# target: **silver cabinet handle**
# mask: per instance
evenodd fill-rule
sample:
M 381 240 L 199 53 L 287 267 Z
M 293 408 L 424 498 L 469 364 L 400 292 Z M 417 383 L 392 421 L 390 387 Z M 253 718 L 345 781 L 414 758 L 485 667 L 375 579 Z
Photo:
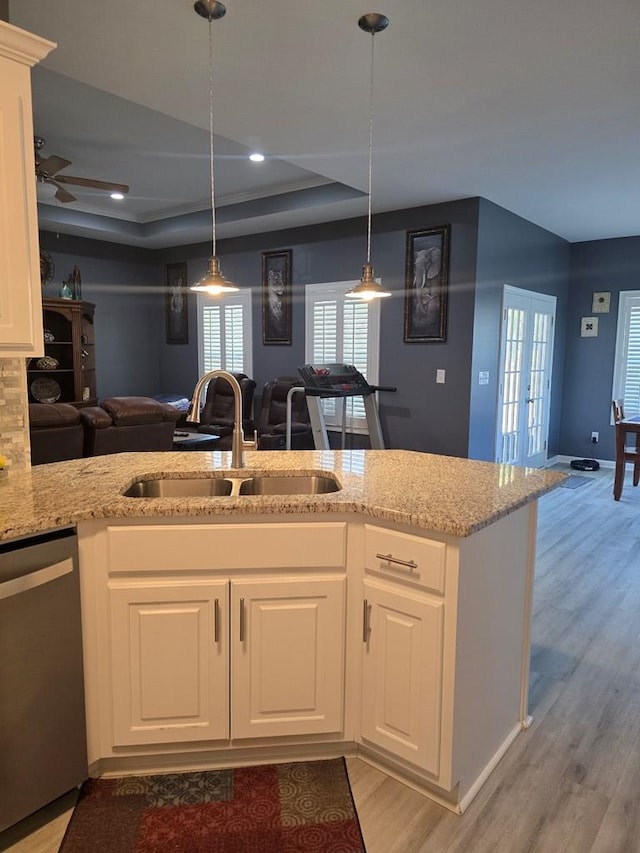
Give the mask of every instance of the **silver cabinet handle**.
M 239 636 L 240 642 L 244 642 L 245 638 L 245 613 L 244 598 L 241 597 L 239 607 L 240 607 L 239 614 Z
M 385 555 L 377 553 L 375 558 L 382 560 L 398 565 L 409 568 L 409 569 L 413 570 L 417 568 L 417 564 L 413 560 L 407 561 L 394 557 L 390 554 Z
M 220 639 L 219 620 L 219 599 L 216 598 L 214 601 L 214 642 L 218 643 Z
M 362 640 L 365 644 L 368 642 L 371 631 L 370 622 L 371 605 L 369 605 L 368 601 L 369 600 L 365 599 L 363 609 L 363 635 Z

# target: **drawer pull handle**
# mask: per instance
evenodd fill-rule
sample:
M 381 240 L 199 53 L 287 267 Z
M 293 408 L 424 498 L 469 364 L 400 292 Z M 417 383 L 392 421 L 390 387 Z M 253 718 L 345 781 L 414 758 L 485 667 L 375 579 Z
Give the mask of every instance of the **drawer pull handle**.
M 363 635 L 362 639 L 363 643 L 367 643 L 371 632 L 370 622 L 371 606 L 365 598 L 363 609 Z
M 240 598 L 239 626 L 240 642 L 245 642 L 245 613 L 244 598 Z
M 414 560 L 407 561 L 397 558 L 393 557 L 392 554 L 382 555 L 384 554 L 377 553 L 375 558 L 397 565 L 409 568 L 412 571 L 417 568 L 417 564 Z
M 220 638 L 219 621 L 219 599 L 216 598 L 214 601 L 214 641 L 216 644 L 219 643 Z

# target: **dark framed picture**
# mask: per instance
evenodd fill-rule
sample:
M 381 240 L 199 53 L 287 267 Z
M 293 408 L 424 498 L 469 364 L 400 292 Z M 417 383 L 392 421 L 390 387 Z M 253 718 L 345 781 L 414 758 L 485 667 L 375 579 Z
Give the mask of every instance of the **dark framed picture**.
M 165 311 L 166 317 L 166 344 L 188 344 L 188 312 L 187 263 L 181 262 L 166 265 Z
M 448 289 L 449 243 L 450 225 L 407 232 L 404 325 L 404 342 L 446 342 Z
M 263 332 L 263 345 L 290 345 L 292 341 L 292 329 L 291 306 L 292 299 L 291 270 L 292 250 L 282 250 L 262 253 Z

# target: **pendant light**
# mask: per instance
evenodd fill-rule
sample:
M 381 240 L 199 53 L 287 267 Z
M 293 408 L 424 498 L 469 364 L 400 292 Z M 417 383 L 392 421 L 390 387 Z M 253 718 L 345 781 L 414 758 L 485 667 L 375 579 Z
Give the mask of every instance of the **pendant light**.
M 224 16 L 227 8 L 217 0 L 198 0 L 194 5 L 195 11 L 202 17 L 207 18 L 209 25 L 209 118 L 210 152 L 210 181 L 212 224 L 212 254 L 209 260 L 207 273 L 189 289 L 215 296 L 239 290 L 238 286 L 229 282 L 220 272 L 220 263 L 216 253 L 216 226 L 215 203 L 214 164 L 213 104 L 213 75 L 212 22 Z
M 361 280 L 346 296 L 369 301 L 374 299 L 391 296 L 391 292 L 387 290 L 374 279 L 373 268 L 371 261 L 371 231 L 372 209 L 372 170 L 373 148 L 373 100 L 374 72 L 374 40 L 375 34 L 385 30 L 389 23 L 389 18 L 379 13 L 370 13 L 361 17 L 358 22 L 360 29 L 371 35 L 370 91 L 369 104 L 369 161 L 368 184 L 368 212 L 367 235 L 367 259 L 363 267 Z

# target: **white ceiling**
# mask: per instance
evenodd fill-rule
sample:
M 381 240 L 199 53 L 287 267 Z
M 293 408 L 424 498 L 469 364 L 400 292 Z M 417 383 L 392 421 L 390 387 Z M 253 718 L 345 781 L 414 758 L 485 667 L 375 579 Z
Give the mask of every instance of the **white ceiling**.
M 640 5 L 634 0 L 477 0 L 388 0 L 376 10 L 353 0 L 228 0 L 226 17 L 213 23 L 218 237 L 228 237 L 366 214 L 370 37 L 357 28 L 358 17 L 369 11 L 381 11 L 391 19 L 389 29 L 375 37 L 374 213 L 473 196 L 484 197 L 573 242 L 639 234 L 640 169 L 637 150 L 640 135 Z M 57 154 L 73 161 L 66 173 L 126 183 L 132 188 L 124 202 L 116 203 L 105 193 L 71 188 L 78 202 L 40 206 L 41 227 L 155 248 L 208 239 L 208 22 L 193 11 L 193 0 L 9 0 L 10 22 L 58 43 L 57 49 L 33 72 L 34 131 L 48 140 L 43 155 Z M 256 147 L 269 158 L 261 165 L 250 164 L 244 155 Z

